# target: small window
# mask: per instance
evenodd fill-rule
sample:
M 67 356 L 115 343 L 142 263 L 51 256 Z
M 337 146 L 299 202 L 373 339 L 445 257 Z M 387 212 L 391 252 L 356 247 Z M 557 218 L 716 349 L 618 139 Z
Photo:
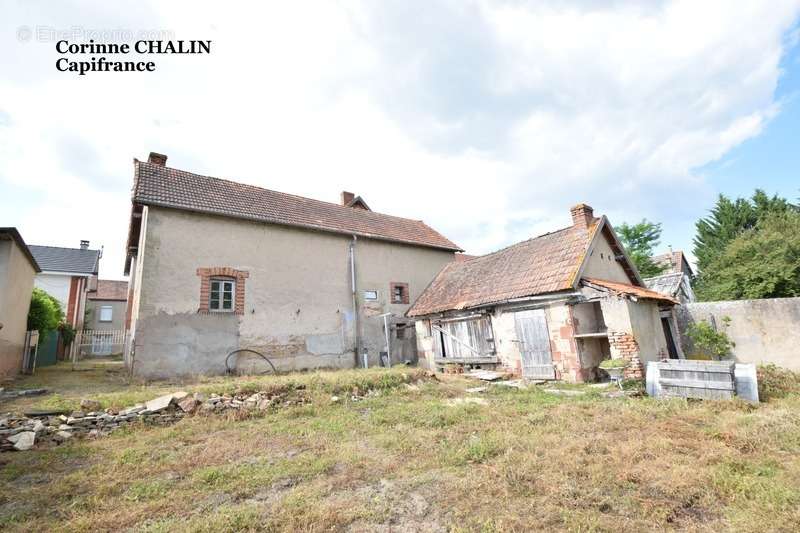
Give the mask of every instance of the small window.
M 378 299 L 378 291 L 376 290 L 365 290 L 364 293 L 364 300 L 371 301 L 379 300 Z
M 409 289 L 407 283 L 392 283 L 390 287 L 391 289 L 391 300 L 393 304 L 409 304 Z
M 113 318 L 113 306 L 100 306 L 99 322 L 112 322 Z
M 209 304 L 209 310 L 213 312 L 232 312 L 234 308 L 235 283 L 233 280 L 215 279 L 212 278 L 210 283 Z

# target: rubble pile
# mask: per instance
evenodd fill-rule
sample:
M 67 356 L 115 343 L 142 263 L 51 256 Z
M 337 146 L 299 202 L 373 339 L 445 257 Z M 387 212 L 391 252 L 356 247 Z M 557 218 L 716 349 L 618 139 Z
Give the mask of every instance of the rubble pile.
M 139 404 L 118 411 L 111 409 L 101 410 L 99 401 L 85 399 L 81 401 L 81 411 L 76 411 L 68 415 L 40 415 L 29 413 L 25 416 L 8 413 L 0 415 L 0 452 L 28 450 L 38 443 L 59 444 L 77 436 L 95 437 L 107 434 L 118 428 L 135 423 L 154 425 L 166 425 L 174 423 L 187 415 L 198 413 L 217 413 L 240 410 L 265 410 L 277 404 L 289 405 L 307 403 L 306 397 L 300 394 L 288 399 L 287 391 L 277 392 L 258 392 L 251 394 L 218 395 L 214 394 L 207 396 L 201 393 L 190 395 L 184 391 L 157 397 L 143 404 Z

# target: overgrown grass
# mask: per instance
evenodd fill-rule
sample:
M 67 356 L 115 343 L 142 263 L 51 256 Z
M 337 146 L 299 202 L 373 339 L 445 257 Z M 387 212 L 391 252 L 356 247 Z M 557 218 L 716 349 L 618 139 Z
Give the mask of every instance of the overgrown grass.
M 106 530 L 154 531 L 503 531 L 554 530 L 597 531 L 711 531 L 794 530 L 800 518 L 800 395 L 790 390 L 757 408 L 744 403 L 604 397 L 591 387 L 581 396 L 553 395 L 537 387 L 521 390 L 492 386 L 479 395 L 464 392 L 476 384 L 458 375 L 419 381 L 415 369 L 323 372 L 271 377 L 206 380 L 200 383 L 135 385 L 115 391 L 99 387 L 104 402 L 179 389 L 226 392 L 273 389 L 306 394 L 311 404 L 279 407 L 254 418 L 237 420 L 217 415 L 188 417 L 172 427 L 133 427 L 96 440 L 75 441 L 57 448 L 0 455 L 0 529 L 77 531 Z M 481 398 L 483 403 L 465 403 L 462 398 Z M 59 397 L 69 399 L 74 394 L 66 389 Z

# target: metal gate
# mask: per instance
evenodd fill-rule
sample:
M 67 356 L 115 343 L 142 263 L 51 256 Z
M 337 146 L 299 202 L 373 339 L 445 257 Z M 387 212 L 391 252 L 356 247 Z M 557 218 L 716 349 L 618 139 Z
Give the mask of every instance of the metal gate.
M 536 309 L 514 313 L 517 338 L 520 348 L 524 377 L 536 379 L 555 379 L 555 372 L 552 362 L 549 334 L 544 309 Z

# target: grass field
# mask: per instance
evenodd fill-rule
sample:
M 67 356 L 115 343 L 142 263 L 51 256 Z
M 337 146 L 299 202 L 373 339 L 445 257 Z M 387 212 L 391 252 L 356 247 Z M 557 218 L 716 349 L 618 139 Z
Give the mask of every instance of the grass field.
M 81 397 L 97 398 L 107 407 L 121 407 L 175 390 L 218 392 L 288 386 L 309 399 L 310 404 L 282 407 L 252 416 L 196 415 L 167 428 L 138 427 L 93 440 L 74 441 L 60 447 L 0 455 L 0 529 L 15 531 L 83 531 L 106 530 L 161 531 L 523 531 L 535 530 L 626 531 L 672 530 L 691 531 L 796 531 L 800 520 L 800 393 L 796 390 L 756 407 L 737 402 L 659 401 L 647 398 L 607 398 L 591 387 L 582 396 L 558 396 L 534 387 L 522 391 L 497 386 L 477 395 L 464 392 L 476 382 L 456 377 L 433 379 L 414 369 L 324 372 L 260 378 L 213 379 L 193 384 L 129 385 L 116 365 L 85 365 L 83 371 L 71 372 L 68 367 L 45 369 L 18 386 L 48 386 L 57 393 L 0 405 L 0 412 L 36 407 L 74 407 Z

